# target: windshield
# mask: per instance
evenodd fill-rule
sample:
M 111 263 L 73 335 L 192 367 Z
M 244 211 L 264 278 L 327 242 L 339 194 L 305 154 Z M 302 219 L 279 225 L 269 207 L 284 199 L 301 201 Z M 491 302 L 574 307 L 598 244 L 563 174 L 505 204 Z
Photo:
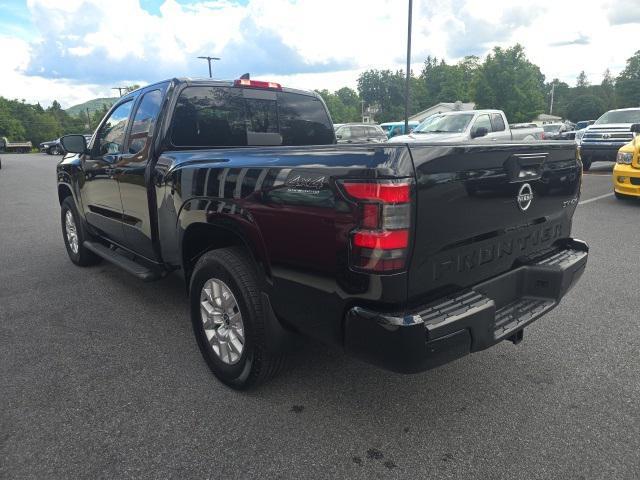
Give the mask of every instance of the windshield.
M 427 118 L 413 130 L 413 133 L 459 133 L 464 131 L 474 117 L 473 113 L 468 114 L 440 115 L 434 115 Z
M 559 132 L 561 126 L 559 125 L 543 125 L 543 128 L 544 132 L 549 133 Z
M 594 124 L 604 124 L 627 123 L 640 123 L 640 109 L 635 110 L 609 111 L 602 115 Z

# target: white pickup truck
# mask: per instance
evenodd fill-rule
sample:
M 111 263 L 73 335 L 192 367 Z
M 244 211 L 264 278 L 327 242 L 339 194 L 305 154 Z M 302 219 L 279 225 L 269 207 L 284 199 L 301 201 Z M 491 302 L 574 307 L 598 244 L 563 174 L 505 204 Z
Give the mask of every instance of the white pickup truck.
M 397 136 L 390 139 L 388 143 L 401 143 L 424 142 L 451 143 L 466 142 L 478 139 L 497 141 L 519 140 L 524 141 L 544 140 L 544 135 L 542 127 L 527 127 L 511 129 L 502 110 L 488 110 L 456 111 L 436 114 L 427 118 L 408 135 Z

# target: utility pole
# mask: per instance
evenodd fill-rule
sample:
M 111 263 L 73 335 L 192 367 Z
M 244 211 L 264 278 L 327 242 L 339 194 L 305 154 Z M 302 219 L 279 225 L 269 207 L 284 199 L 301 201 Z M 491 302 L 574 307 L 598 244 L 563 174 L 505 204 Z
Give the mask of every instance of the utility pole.
M 208 64 L 209 74 L 209 78 L 212 78 L 212 72 L 211 65 L 211 61 L 217 61 L 221 60 L 221 59 L 217 57 L 203 56 L 199 56 L 196 58 L 207 60 Z
M 122 94 L 123 89 L 126 93 L 127 89 L 127 87 L 112 87 L 112 89 L 120 91 L 119 92 L 119 95 L 121 98 Z
M 555 84 L 555 80 L 552 84 L 551 95 L 550 106 L 550 110 L 549 114 L 552 115 L 553 113 L 554 96 Z
M 365 101 L 363 100 L 361 100 L 361 121 L 365 122 L 364 121 L 364 107 Z
M 408 11 L 408 26 L 407 49 L 407 61 L 405 93 L 405 134 L 409 134 L 409 108 L 410 86 L 410 76 L 411 50 L 412 12 L 412 8 L 413 0 L 409 0 Z

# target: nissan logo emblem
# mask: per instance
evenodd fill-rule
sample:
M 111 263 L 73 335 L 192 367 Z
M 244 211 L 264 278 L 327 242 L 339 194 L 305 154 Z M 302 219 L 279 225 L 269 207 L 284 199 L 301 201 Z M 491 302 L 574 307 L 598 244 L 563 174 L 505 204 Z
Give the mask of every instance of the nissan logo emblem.
M 518 206 L 523 212 L 528 210 L 531 205 L 534 197 L 532 187 L 527 182 L 520 187 L 517 197 L 517 202 Z

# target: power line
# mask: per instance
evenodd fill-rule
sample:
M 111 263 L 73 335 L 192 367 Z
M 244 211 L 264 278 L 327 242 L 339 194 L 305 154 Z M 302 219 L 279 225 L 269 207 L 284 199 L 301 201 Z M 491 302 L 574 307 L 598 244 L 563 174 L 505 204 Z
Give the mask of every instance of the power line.
M 203 56 L 199 56 L 196 58 L 207 60 L 208 64 L 209 74 L 209 78 L 212 78 L 212 74 L 211 61 L 218 61 L 222 59 L 218 57 Z

